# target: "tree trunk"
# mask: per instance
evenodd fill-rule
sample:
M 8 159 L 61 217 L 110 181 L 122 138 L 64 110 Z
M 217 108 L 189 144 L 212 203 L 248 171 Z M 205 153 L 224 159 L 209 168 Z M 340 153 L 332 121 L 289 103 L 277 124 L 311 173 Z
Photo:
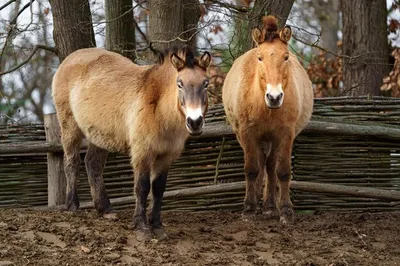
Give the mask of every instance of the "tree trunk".
M 325 0 L 315 0 L 310 3 L 310 7 L 314 6 L 315 14 L 320 24 L 321 28 L 321 43 L 322 47 L 333 53 L 338 53 L 338 48 L 337 44 L 338 40 L 339 20 L 339 7 L 340 3 L 339 0 L 323 1 Z
M 95 47 L 96 46 L 92 24 L 90 8 L 88 0 L 72 0 L 68 1 L 62 0 L 50 0 L 53 16 L 54 29 L 53 34 L 55 43 L 58 50 L 58 55 L 61 62 L 71 53 L 79 49 L 91 47 Z
M 183 25 L 182 14 L 181 10 L 182 0 L 149 0 L 149 7 L 150 11 L 149 18 L 149 39 L 152 43 L 153 48 L 160 50 L 171 47 L 178 44 L 183 44 L 176 37 L 183 37 L 179 35 L 183 32 Z
M 193 47 L 197 46 L 196 45 L 196 34 L 198 22 L 200 18 L 200 4 L 198 0 L 188 0 L 184 1 L 182 10 L 181 8 L 183 23 L 183 28 L 184 32 L 182 36 L 183 36 L 183 39 L 187 40 L 187 44 Z
M 197 28 L 197 24 L 200 17 L 200 8 L 198 0 L 149 0 L 149 7 L 150 11 L 149 18 L 149 39 L 152 43 L 152 47 L 161 51 L 176 45 L 188 44 L 194 47 L 196 43 L 196 39 L 195 37 Z
M 106 49 L 116 52 L 132 60 L 136 59 L 135 49 L 136 45 L 135 38 L 135 31 L 132 0 L 105 0 L 106 22 L 107 20 L 106 29 Z
M 383 77 L 387 76 L 390 70 L 389 63 L 389 49 L 387 35 L 387 27 L 386 23 L 387 15 L 386 1 L 382 0 L 371 0 L 366 3 L 366 1 L 352 0 L 342 0 L 341 5 L 343 20 L 343 54 L 345 55 L 343 67 L 344 79 L 344 89 L 343 94 L 354 96 L 370 94 L 375 95 L 381 95 L 380 88 Z
M 279 0 L 255 0 L 254 6 L 249 14 L 248 19 L 249 23 L 247 33 L 246 40 L 243 47 L 243 53 L 253 48 L 254 46 L 251 33 L 252 29 L 256 27 L 262 27 L 262 22 L 261 20 L 263 16 L 267 14 L 276 16 L 278 19 L 278 29 L 284 26 L 288 17 L 294 2 L 294 0 L 287 0 L 283 1 Z

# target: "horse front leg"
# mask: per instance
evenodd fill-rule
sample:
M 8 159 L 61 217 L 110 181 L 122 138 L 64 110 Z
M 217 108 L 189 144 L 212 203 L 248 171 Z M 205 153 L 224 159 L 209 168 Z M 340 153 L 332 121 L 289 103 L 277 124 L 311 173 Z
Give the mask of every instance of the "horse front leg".
M 153 231 L 154 237 L 159 240 L 168 237 L 163 226 L 161 216 L 162 203 L 163 195 L 165 191 L 168 173 L 169 168 L 175 158 L 176 158 L 180 155 L 177 153 L 166 153 L 168 154 L 159 155 L 156 159 L 152 167 L 151 173 L 152 183 L 152 206 L 149 218 L 149 223 Z
M 146 212 L 147 197 L 150 191 L 150 171 L 148 167 L 135 167 L 134 170 L 135 187 L 135 191 L 136 201 L 134 214 L 133 219 L 134 227 L 137 232 L 137 236 L 138 240 L 147 240 L 151 238 L 151 231 L 147 221 Z
M 264 169 L 261 169 L 259 164 L 261 153 L 260 147 L 258 147 L 257 143 L 253 136 L 245 135 L 244 137 L 243 134 L 240 138 L 242 147 L 244 152 L 244 160 L 245 164 L 244 166 L 246 182 L 246 193 L 244 203 L 244 209 L 243 214 L 246 216 L 255 214 L 257 210 L 258 202 L 260 195 L 260 189 L 258 186 L 259 182 L 257 182 L 259 179 L 260 171 L 264 171 Z
M 281 137 L 281 141 L 279 149 L 279 157 L 277 165 L 277 175 L 279 182 L 279 189 L 280 193 L 279 197 L 280 199 L 279 203 L 280 215 L 280 221 L 283 225 L 293 221 L 294 215 L 293 205 L 290 199 L 290 190 L 291 168 L 291 163 L 292 147 L 294 140 L 294 133 L 292 133 Z

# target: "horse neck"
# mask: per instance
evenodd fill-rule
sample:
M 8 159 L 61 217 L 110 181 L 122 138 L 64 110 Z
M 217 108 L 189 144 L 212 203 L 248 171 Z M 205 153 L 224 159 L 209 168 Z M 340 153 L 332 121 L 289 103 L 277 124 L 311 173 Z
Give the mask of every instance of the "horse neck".
M 176 123 L 180 123 L 180 125 L 184 125 L 184 116 L 179 108 L 178 93 L 176 86 L 177 72 L 169 62 L 161 66 L 154 74 L 159 79 L 160 85 L 158 89 L 162 90 L 160 94 L 159 116 L 163 122 L 166 127 L 170 128 L 170 126 Z

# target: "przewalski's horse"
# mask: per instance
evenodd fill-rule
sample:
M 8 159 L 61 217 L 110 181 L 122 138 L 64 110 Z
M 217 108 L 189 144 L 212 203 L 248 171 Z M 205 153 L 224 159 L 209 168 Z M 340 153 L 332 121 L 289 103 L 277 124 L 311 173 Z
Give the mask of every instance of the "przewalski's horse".
M 293 142 L 295 138 L 307 124 L 310 119 L 313 107 L 313 89 L 306 72 L 294 55 L 289 52 L 288 45 L 292 33 L 290 27 L 286 25 L 283 29 L 278 30 L 276 18 L 272 16 L 263 17 L 263 29 L 255 28 L 252 32 L 252 36 L 257 47 L 247 52 L 236 60 L 226 77 L 223 88 L 223 101 L 226 114 L 231 125 L 244 152 L 246 184 L 246 194 L 244 202 L 244 214 L 253 213 L 257 208 L 257 204 L 261 195 L 261 190 L 266 168 L 267 176 L 267 182 L 264 192 L 264 213 L 271 216 L 277 212 L 276 198 L 277 186 L 277 177 L 279 181 L 279 199 L 280 221 L 284 224 L 293 219 L 293 206 L 290 199 L 291 155 Z
M 126 153 L 130 154 L 134 172 L 136 203 L 133 220 L 135 228 L 149 237 L 152 228 L 163 234 L 161 218 L 161 203 L 166 184 L 168 170 L 171 164 L 181 153 L 188 136 L 201 134 L 208 105 L 207 89 L 208 83 L 206 72 L 212 58 L 207 51 L 198 59 L 189 48 L 185 47 L 161 55 L 159 64 L 148 66 L 139 66 L 118 54 L 98 48 L 81 49 L 69 55 L 59 67 L 53 79 L 52 88 L 53 97 L 62 134 L 62 142 L 64 149 L 64 168 L 67 180 L 66 208 L 71 211 L 80 208 L 77 192 L 77 178 L 80 161 L 79 152 L 82 138 L 86 137 L 89 143 L 85 161 L 94 206 L 99 213 L 106 214 L 112 210 L 103 180 L 102 174 L 108 151 Z M 146 214 L 146 201 L 151 188 L 153 198 L 151 213 L 148 221 Z

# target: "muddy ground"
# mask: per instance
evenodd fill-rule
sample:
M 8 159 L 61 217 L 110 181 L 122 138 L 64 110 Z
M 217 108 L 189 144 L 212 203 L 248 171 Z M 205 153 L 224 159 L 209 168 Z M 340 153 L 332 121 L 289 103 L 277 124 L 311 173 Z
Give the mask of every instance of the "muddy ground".
M 119 221 L 112 221 L 97 217 L 93 211 L 81 211 L 76 213 L 58 212 L 39 212 L 31 210 L 0 210 L 0 266 L 9 265 L 57 265 L 62 266 L 123 265 L 307 265 L 400 265 L 400 213 L 337 213 L 297 214 L 295 224 L 282 228 L 277 221 L 259 218 L 255 221 L 242 221 L 240 213 L 220 212 L 191 213 L 175 212 L 164 212 L 164 221 L 169 236 L 167 240 L 139 243 L 133 233 L 131 223 L 132 212 L 119 212 Z

